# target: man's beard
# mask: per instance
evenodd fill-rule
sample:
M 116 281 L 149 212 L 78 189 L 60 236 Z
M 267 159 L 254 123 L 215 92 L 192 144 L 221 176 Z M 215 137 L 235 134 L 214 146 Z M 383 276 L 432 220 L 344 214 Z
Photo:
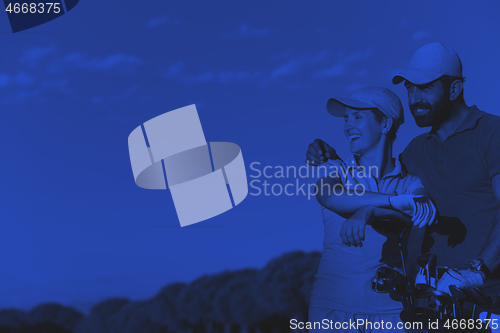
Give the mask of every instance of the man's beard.
M 452 113 L 452 102 L 448 100 L 443 100 L 438 102 L 431 106 L 430 104 L 426 103 L 420 103 L 410 106 L 410 110 L 418 127 L 440 126 L 445 120 L 449 118 Z M 416 114 L 416 109 L 428 109 L 429 111 L 425 114 L 420 116 Z

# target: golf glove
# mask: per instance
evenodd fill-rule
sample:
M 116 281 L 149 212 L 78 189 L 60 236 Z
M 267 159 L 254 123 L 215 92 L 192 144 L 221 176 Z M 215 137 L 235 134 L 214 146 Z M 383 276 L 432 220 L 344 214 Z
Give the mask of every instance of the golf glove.
M 439 281 L 436 289 L 450 294 L 449 286 L 453 285 L 459 288 L 470 288 L 479 287 L 483 285 L 484 279 L 484 275 L 477 271 L 467 270 L 448 269 L 443 275 Z
M 424 196 L 420 196 L 414 195 L 408 194 L 410 195 L 398 195 L 389 197 L 389 203 L 391 207 L 404 213 L 412 216 L 412 221 L 414 225 L 421 228 L 427 225 L 430 225 L 436 220 L 437 210 L 432 201 L 428 198 Z

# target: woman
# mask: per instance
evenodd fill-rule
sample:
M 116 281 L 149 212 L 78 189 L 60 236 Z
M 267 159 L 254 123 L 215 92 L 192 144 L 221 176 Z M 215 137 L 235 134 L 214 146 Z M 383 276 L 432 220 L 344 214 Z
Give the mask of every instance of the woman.
M 427 196 L 419 179 L 407 173 L 400 163 L 392 157 L 392 148 L 398 127 L 404 122 L 403 109 L 399 98 L 388 89 L 379 87 L 367 87 L 355 93 L 349 98 L 331 98 L 326 105 L 329 114 L 344 118 L 344 132 L 349 141 L 350 151 L 353 155 L 348 162 L 333 160 L 319 167 L 321 175 L 316 188 L 317 200 L 321 204 L 325 229 L 322 256 L 311 295 L 309 322 L 333 323 L 327 330 L 339 330 L 349 332 L 378 332 L 401 331 L 399 315 L 402 309 L 401 303 L 390 298 L 389 294 L 377 294 L 370 289 L 371 282 L 377 269 L 382 266 L 401 268 L 401 259 L 397 243 L 379 233 L 369 226 L 377 217 L 388 216 L 404 220 L 411 226 L 411 222 L 421 227 L 434 223 L 437 211 Z M 372 323 L 377 328 L 345 326 L 345 323 L 355 322 L 360 319 Z M 325 332 L 326 325 L 317 325 L 310 332 Z

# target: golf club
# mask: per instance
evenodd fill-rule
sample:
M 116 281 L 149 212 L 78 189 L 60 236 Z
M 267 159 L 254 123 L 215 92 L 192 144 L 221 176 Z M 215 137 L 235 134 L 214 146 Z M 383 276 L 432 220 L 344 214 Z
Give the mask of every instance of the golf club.
M 403 273 L 406 278 L 407 276 L 406 269 L 404 259 L 402 243 L 401 237 L 407 226 L 407 222 L 401 219 L 392 218 L 385 217 L 381 217 L 374 221 L 371 226 L 374 230 L 383 235 L 387 237 L 395 238 L 397 239 L 401 257 Z
M 433 290 L 432 293 L 433 297 L 436 299 L 436 303 L 439 303 L 439 319 L 441 319 L 442 320 L 447 313 L 446 309 L 448 305 L 449 305 L 451 301 L 451 296 L 446 293 L 441 291 L 435 290 Z
M 453 285 L 452 284 L 449 288 L 453 306 L 453 312 L 454 318 L 458 319 L 459 321 L 463 316 L 463 303 L 466 298 L 467 298 L 467 294 L 462 290 Z
M 437 257 L 433 254 L 428 253 L 420 256 L 417 259 L 417 264 L 425 270 L 426 281 L 427 285 L 432 286 L 430 285 L 435 284 L 436 278 Z

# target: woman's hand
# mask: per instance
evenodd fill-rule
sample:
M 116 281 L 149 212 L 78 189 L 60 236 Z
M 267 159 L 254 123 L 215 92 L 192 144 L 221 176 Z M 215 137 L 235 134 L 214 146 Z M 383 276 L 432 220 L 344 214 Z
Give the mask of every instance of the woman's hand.
M 344 222 L 340 232 L 340 237 L 342 238 L 342 242 L 348 246 L 358 246 L 362 247 L 362 242 L 365 238 L 365 231 L 366 225 L 371 223 L 374 218 L 374 206 L 363 206 L 358 210 L 349 218 Z

